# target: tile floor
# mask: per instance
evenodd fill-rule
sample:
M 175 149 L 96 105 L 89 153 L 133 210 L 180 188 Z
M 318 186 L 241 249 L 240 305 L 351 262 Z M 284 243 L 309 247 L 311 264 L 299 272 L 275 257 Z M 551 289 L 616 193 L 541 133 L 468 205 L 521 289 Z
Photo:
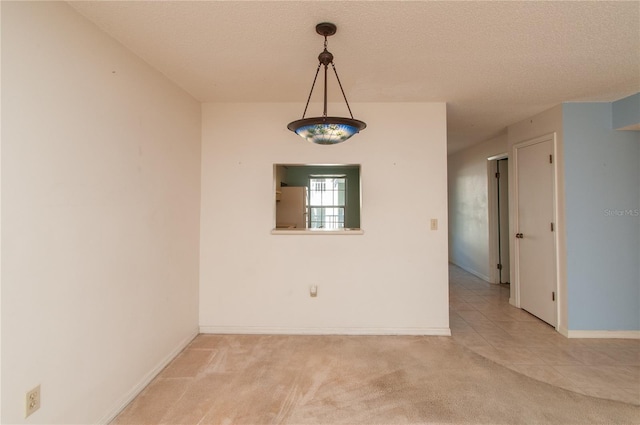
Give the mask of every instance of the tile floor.
M 490 284 L 451 264 L 450 269 L 450 325 L 453 339 L 473 351 L 506 367 L 530 377 L 572 391 L 592 396 L 640 405 L 640 340 L 614 339 L 568 339 L 557 332 L 552 327 L 526 312 L 509 305 L 509 286 Z

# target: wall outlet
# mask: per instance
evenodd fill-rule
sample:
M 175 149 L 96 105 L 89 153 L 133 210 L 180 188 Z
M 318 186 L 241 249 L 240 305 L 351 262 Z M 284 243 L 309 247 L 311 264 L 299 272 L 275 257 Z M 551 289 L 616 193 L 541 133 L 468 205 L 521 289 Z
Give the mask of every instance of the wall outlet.
M 34 388 L 26 393 L 26 401 L 25 418 L 29 416 L 40 408 L 41 399 L 40 384 Z
M 438 219 L 432 218 L 430 223 L 431 225 L 430 227 L 432 231 L 437 230 L 438 228 Z
M 311 285 L 310 288 L 310 296 L 312 297 L 316 297 L 317 295 L 317 285 Z

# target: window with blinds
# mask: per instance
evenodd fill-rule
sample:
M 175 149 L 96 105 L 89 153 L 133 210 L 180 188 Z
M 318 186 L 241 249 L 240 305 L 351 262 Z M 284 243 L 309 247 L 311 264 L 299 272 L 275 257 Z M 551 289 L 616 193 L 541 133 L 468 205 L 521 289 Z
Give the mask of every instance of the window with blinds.
M 344 228 L 345 219 L 346 193 L 346 175 L 315 175 L 310 177 L 309 182 L 309 227 L 313 229 L 340 229 Z

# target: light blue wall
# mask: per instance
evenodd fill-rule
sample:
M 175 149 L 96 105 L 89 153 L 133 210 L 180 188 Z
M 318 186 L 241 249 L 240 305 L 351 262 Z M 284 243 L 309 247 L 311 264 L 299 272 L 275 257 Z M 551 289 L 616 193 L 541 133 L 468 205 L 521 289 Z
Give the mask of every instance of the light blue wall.
M 640 330 L 640 323 L 640 131 L 619 131 L 612 129 L 613 104 L 609 103 L 568 103 L 563 105 L 566 212 L 568 315 L 568 330 Z
M 612 125 L 614 129 L 618 129 L 633 125 L 640 124 L 640 93 L 618 100 L 612 104 Z

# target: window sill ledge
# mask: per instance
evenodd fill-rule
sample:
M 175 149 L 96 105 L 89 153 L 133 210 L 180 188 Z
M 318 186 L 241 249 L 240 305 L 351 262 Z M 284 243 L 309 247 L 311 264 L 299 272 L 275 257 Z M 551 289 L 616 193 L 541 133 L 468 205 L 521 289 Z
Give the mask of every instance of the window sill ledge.
M 275 229 L 271 230 L 271 235 L 360 235 L 364 234 L 363 229 L 355 229 L 350 228 L 350 229 L 327 230 L 317 229 Z

